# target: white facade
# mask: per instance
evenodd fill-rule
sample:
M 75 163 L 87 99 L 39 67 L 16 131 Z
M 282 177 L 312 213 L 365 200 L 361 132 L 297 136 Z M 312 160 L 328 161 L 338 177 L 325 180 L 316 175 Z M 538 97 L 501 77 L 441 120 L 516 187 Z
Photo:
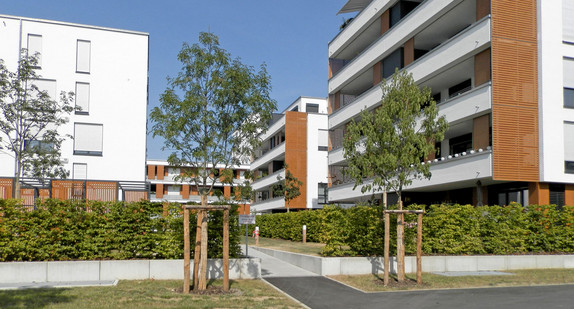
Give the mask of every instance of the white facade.
M 327 100 L 322 98 L 300 97 L 280 114 L 275 114 L 274 119 L 265 132 L 259 136 L 262 141 L 262 147 L 256 151 L 256 155 L 251 163 L 250 168 L 256 178 L 252 184 L 252 188 L 256 193 L 254 202 L 251 206 L 251 212 L 283 211 L 287 209 L 284 196 L 273 197 L 272 188 L 279 182 L 278 177 L 285 180 L 285 172 L 284 165 L 288 162 L 288 170 L 303 183 L 299 200 L 290 201 L 289 208 L 305 209 L 322 208 L 321 198 L 318 187 L 327 185 L 328 177 L 327 155 L 328 143 L 328 129 Z M 299 142 L 305 140 L 304 144 Z
M 75 136 L 74 140 L 69 139 L 64 142 L 61 149 L 62 157 L 68 160 L 64 167 L 70 171 L 70 178 L 97 180 L 132 181 L 145 181 L 145 175 L 147 106 L 148 66 L 148 47 L 149 35 L 145 33 L 52 21 L 0 15 L 0 56 L 11 71 L 16 69 L 21 47 L 40 52 L 40 67 L 36 72 L 42 77 L 37 83 L 40 88 L 49 89 L 49 93 L 56 96 L 62 91 L 76 93 L 74 104 L 82 107 L 82 112 L 73 112 L 69 117 L 69 122 L 61 128 L 60 133 Z M 12 177 L 14 173 L 14 165 L 12 157 L 0 151 L 0 176 Z

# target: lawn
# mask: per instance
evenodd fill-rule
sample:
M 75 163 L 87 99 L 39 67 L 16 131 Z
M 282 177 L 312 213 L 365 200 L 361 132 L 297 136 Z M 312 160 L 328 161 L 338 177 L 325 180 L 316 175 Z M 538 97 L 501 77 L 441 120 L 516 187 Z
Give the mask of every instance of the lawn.
M 145 308 L 300 308 L 302 307 L 261 280 L 231 280 L 231 289 L 237 292 L 230 295 L 184 295 L 175 291 L 182 286 L 182 280 L 144 280 L 140 281 L 120 281 L 117 286 L 103 287 L 62 288 L 42 289 L 8 290 L 0 291 L 0 308 L 136 308 L 140 309 Z M 219 287 L 222 282 L 218 280 L 211 283 Z
M 266 238 L 260 237 L 259 244 L 260 247 L 285 251 L 316 256 L 320 256 L 320 253 L 325 244 L 308 242 L 306 243 L 289 241 L 289 240 Z M 251 237 L 247 237 L 250 239 L 248 241 L 250 246 L 255 246 L 255 238 Z M 245 236 L 241 237 L 241 241 L 244 246 L 245 243 Z
M 465 288 L 486 287 L 523 286 L 558 284 L 574 284 L 574 269 L 539 269 L 535 270 L 527 270 L 505 271 L 513 275 L 481 276 L 469 276 L 451 277 L 428 273 L 423 273 L 422 279 L 424 284 L 416 286 L 416 274 L 407 274 L 407 283 L 402 285 L 385 287 L 383 284 L 383 275 L 355 275 L 351 276 L 347 275 L 329 276 L 331 278 L 367 292 L 427 289 Z

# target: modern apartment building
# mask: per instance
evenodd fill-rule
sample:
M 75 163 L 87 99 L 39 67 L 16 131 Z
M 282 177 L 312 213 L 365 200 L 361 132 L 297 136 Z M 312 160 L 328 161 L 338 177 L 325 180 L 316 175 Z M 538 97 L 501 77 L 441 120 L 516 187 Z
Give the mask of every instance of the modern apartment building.
M 122 199 L 122 192 L 133 190 L 130 199 L 148 198 L 145 186 L 146 133 L 148 92 L 148 45 L 149 37 L 147 33 L 68 23 L 64 22 L 0 15 L 0 57 L 11 71 L 16 70 L 21 48 L 33 53 L 39 53 L 39 64 L 36 72 L 42 77 L 32 82 L 55 99 L 61 91 L 73 91 L 75 95 L 75 105 L 82 108 L 70 115 L 68 123 L 60 128 L 61 135 L 70 135 L 74 138 L 66 140 L 62 145 L 61 152 L 72 181 L 58 183 L 62 190 L 44 188 L 39 195 L 66 198 Z M 0 177 L 7 177 L 2 182 L 8 198 L 12 191 L 9 183 L 14 173 L 14 159 L 8 154 L 0 150 Z
M 255 179 L 251 185 L 255 193 L 255 200 L 251 206 L 252 212 L 284 212 L 287 208 L 296 210 L 321 208 L 326 201 L 326 189 L 328 184 L 327 157 L 328 150 L 327 111 L 327 100 L 322 98 L 300 97 L 280 114 L 275 114 L 269 125 L 268 129 L 261 135 L 262 145 L 257 151 L 250 167 Z M 291 174 L 304 184 L 299 187 L 300 195 L 286 205 L 284 194 L 276 193 L 274 197 L 274 189 L 280 182 L 279 178 L 284 180 L 286 176 L 285 165 Z
M 147 173 L 146 179 L 150 184 L 150 201 L 155 202 L 173 202 L 177 203 L 200 202 L 200 198 L 197 186 L 195 186 L 186 181 L 177 177 L 183 175 L 183 169 L 190 167 L 181 167 L 170 165 L 167 161 L 159 160 L 148 160 L 146 165 Z M 231 201 L 239 205 L 238 210 L 240 214 L 250 214 L 250 201 L 236 201 L 233 197 L 234 192 L 232 187 L 250 180 L 245 177 L 245 172 L 250 170 L 248 165 L 243 165 L 233 169 L 233 173 L 234 177 L 233 184 L 224 183 L 220 181 L 216 181 L 212 193 L 208 198 L 208 203 L 219 201 L 223 199 Z M 223 170 L 223 165 L 220 170 Z
M 356 202 L 371 196 L 356 190 L 343 173 L 346 164 L 341 146 L 345 133 L 345 125 L 364 109 L 371 109 L 381 102 L 380 83 L 398 68 L 410 72 L 421 87 L 429 87 L 442 115 L 446 116 L 450 126 L 443 141 L 436 145 L 439 154 L 428 159 L 433 177 L 429 180 L 417 180 L 405 190 L 406 203 L 433 203 L 442 202 L 504 205 L 514 201 L 526 204 L 574 204 L 574 0 L 374 0 L 370 1 L 350 0 L 341 11 L 358 13 L 329 44 L 329 201 L 334 202 Z

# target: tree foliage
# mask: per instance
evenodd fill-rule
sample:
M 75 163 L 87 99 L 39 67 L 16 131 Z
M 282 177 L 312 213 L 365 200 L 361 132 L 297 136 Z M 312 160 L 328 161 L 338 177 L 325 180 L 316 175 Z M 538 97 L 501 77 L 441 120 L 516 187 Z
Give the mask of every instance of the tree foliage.
M 23 49 L 15 72 L 9 71 L 1 59 L 0 61 L 0 150 L 10 152 L 15 161 L 15 176 L 17 185 L 21 176 L 26 176 L 38 178 L 66 178 L 70 173 L 63 168 L 63 163 L 60 155 L 60 146 L 67 136 L 59 135 L 58 128 L 69 121 L 66 116 L 75 109 L 70 105 L 74 94 L 70 92 L 61 92 L 59 98 L 53 98 L 46 92 L 38 88 L 34 82 L 41 78 L 36 71 L 38 60 L 37 55 L 28 55 L 27 51 Z
M 160 106 L 153 109 L 150 116 L 153 122 L 152 131 L 154 136 L 160 136 L 165 139 L 164 148 L 173 150 L 168 160 L 171 165 L 192 167 L 182 170 L 182 179 L 197 187 L 201 195 L 208 195 L 217 181 L 220 169 L 227 170 L 248 160 L 253 151 L 260 142 L 256 136 L 264 130 L 276 106 L 275 101 L 270 98 L 270 78 L 263 64 L 258 71 L 242 63 L 238 58 L 232 59 L 230 54 L 220 47 L 218 37 L 211 33 L 202 32 L 199 37 L 199 42 L 190 46 L 185 42 L 177 57 L 183 66 L 176 78 L 168 78 L 169 86 L 160 98 Z M 222 177 L 221 181 L 231 178 Z
M 343 143 L 344 153 L 348 166 L 345 172 L 355 181 L 355 187 L 362 185 L 361 192 L 394 191 L 398 194 L 400 202 L 403 188 L 412 183 L 413 179 L 431 178 L 430 166 L 424 163 L 425 158 L 435 151 L 435 142 L 442 140 L 449 125 L 444 117 L 438 117 L 438 109 L 429 89 L 420 89 L 415 83 L 411 75 L 404 72 L 397 71 L 391 79 L 382 83 L 382 102 L 373 110 L 363 110 L 358 121 L 352 120 L 347 127 Z
M 290 171 L 287 164 L 285 164 L 285 180 L 279 174 L 277 177 L 278 183 L 274 184 L 272 187 L 273 196 L 284 196 L 286 206 L 288 212 L 289 210 L 289 205 L 291 201 L 301 195 L 300 188 L 304 183 L 294 176 Z

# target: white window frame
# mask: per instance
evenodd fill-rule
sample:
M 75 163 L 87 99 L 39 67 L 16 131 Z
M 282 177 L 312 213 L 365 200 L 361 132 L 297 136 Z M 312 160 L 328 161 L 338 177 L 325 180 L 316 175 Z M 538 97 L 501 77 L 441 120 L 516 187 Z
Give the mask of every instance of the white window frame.
M 103 124 L 85 123 L 74 123 L 74 155 L 95 156 L 103 156 Z M 84 137 L 81 135 L 86 134 L 81 130 L 90 130 L 86 127 L 91 127 L 94 131 L 87 133 L 88 137 Z M 78 126 L 83 126 L 84 128 L 80 130 Z
M 89 74 L 91 70 L 91 41 L 87 40 L 77 40 L 76 57 L 76 73 L 85 73 Z
M 42 35 L 34 34 L 28 34 L 27 40 L 27 44 L 28 56 L 32 56 L 37 53 L 38 53 L 38 62 L 36 66 L 34 67 L 39 68 L 41 68 L 42 64 Z
M 75 101 L 76 109 L 75 114 L 82 115 L 89 115 L 90 97 L 90 85 L 89 83 L 81 82 L 76 82 L 76 90 Z M 79 103 L 80 103 L 81 110 L 78 110 Z M 82 90 L 78 90 L 81 88 L 86 87 L 87 86 L 88 87 Z M 81 105 L 85 105 L 84 109 L 84 106 Z M 83 92 L 85 91 L 86 93 Z M 81 102 L 84 101 L 86 102 Z

